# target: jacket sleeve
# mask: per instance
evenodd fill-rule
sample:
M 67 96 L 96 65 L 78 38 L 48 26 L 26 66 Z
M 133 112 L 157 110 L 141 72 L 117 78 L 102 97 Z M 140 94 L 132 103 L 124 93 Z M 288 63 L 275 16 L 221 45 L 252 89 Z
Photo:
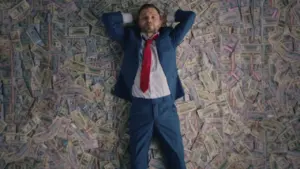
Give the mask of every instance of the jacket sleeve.
M 184 11 L 180 9 L 178 9 L 175 14 L 175 22 L 179 22 L 171 32 L 170 34 L 172 41 L 173 45 L 176 47 L 181 43 L 184 38 L 184 37 L 191 28 L 194 22 L 196 15 L 193 11 Z
M 105 13 L 103 14 L 101 19 L 108 34 L 111 39 L 116 41 L 118 42 L 123 46 L 125 30 L 122 13 L 120 12 L 108 12 L 110 13 Z
M 131 99 L 131 93 L 129 92 L 130 90 L 128 89 L 126 84 L 125 83 L 122 73 L 120 72 L 116 83 L 112 91 L 110 92 L 114 95 L 125 100 L 130 101 L 131 101 L 132 97 Z

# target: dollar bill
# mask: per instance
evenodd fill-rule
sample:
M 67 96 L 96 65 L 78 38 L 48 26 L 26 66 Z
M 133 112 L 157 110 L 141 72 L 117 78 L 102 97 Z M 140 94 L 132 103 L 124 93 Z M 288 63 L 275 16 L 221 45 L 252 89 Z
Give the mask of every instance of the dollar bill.
M 195 101 L 188 101 L 190 102 L 181 103 L 176 105 L 177 109 L 178 109 L 178 113 L 183 114 L 191 112 L 195 110 L 196 110 L 196 106 L 194 102 Z
M 0 133 L 2 133 L 6 127 L 7 125 L 7 124 L 4 120 L 0 119 Z
M 87 47 L 87 56 L 90 58 L 96 58 L 97 56 L 97 50 L 96 41 L 95 39 L 91 37 L 90 39 L 89 37 L 86 41 Z
M 89 36 L 89 27 L 69 27 L 68 31 L 69 33 L 68 35 L 72 37 L 82 37 Z
M 44 46 L 45 46 L 45 45 L 41 39 L 40 35 L 38 34 L 37 30 L 36 30 L 34 25 L 29 25 L 26 31 L 27 34 L 33 43 L 37 45 Z
M 244 44 L 242 45 L 241 46 L 241 51 L 242 49 L 244 53 L 260 53 L 261 51 L 261 45 L 253 44 Z
M 191 9 L 195 11 L 198 15 L 202 15 L 209 7 L 209 4 L 203 1 L 202 3 L 198 3 L 192 6 Z
M 94 24 L 95 26 L 98 21 L 98 19 L 91 13 L 92 12 L 88 10 L 90 9 L 85 8 L 81 8 L 80 13 L 79 11 L 79 16 L 91 25 L 93 26 Z
M 58 132 L 60 127 L 61 127 L 61 119 L 58 117 L 56 117 L 53 121 L 51 125 L 50 125 L 48 130 L 47 131 L 39 132 L 41 133 L 36 133 L 32 138 L 35 143 L 41 143 L 47 141 L 45 140 L 50 140 L 54 138 Z
M 218 104 L 211 104 L 211 105 L 206 107 L 203 109 L 201 109 L 197 110 L 198 116 L 201 118 L 213 117 L 217 117 L 219 114 L 220 109 L 219 108 L 217 105 Z
M 204 141 L 205 149 L 206 147 L 207 151 L 209 154 L 210 159 L 211 159 L 218 154 L 219 150 L 216 144 L 210 136 L 206 136 L 205 140 Z
M 21 0 L 23 1 L 20 1 L 17 5 L 12 8 L 8 10 L 8 13 L 12 19 L 16 19 L 20 17 L 26 13 L 24 12 L 26 12 L 30 9 L 30 5 L 29 4 L 26 0 Z
M 234 97 L 236 101 L 238 107 L 242 107 L 245 103 L 245 100 L 244 95 L 242 91 L 240 86 L 238 84 L 234 89 L 233 91 L 234 95 Z
M 217 79 L 213 79 L 209 71 L 202 71 L 204 72 L 200 72 L 199 75 L 200 79 L 204 85 L 207 90 L 211 92 L 213 92 L 218 89 L 218 86 L 216 80 Z
M 211 159 L 208 152 L 204 146 L 204 145 L 194 150 L 192 154 L 191 161 L 195 162 L 197 165 L 202 167 L 203 169 L 206 166 Z
M 84 118 L 82 114 L 79 110 L 75 110 L 71 112 L 71 117 L 73 122 L 74 121 L 75 124 L 78 128 L 83 129 L 87 127 L 87 119 L 85 117 Z
M 48 57 L 48 53 L 49 55 L 48 51 L 47 51 L 42 47 L 38 45 L 34 45 L 31 49 L 31 52 L 37 57 L 36 60 L 39 60 L 45 57 Z
M 91 167 L 92 163 L 95 159 L 96 158 L 91 155 L 91 154 L 84 152 L 81 156 L 80 161 L 79 159 L 80 167 L 78 168 L 82 169 Z

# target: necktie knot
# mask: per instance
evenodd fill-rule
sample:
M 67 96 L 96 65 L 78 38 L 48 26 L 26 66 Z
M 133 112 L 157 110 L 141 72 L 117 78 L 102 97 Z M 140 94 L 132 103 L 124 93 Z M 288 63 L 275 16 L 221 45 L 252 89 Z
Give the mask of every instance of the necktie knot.
M 155 34 L 155 35 L 147 40 L 146 39 L 146 43 L 152 43 L 154 39 L 155 40 L 158 38 L 159 34 Z

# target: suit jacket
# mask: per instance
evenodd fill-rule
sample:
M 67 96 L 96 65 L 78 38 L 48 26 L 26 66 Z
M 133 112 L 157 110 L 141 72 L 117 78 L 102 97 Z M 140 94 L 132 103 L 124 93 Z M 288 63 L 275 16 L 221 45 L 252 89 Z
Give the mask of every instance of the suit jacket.
M 140 34 L 140 28 L 136 25 L 128 26 L 124 26 L 123 22 L 123 18 L 121 12 L 111 12 L 109 13 L 104 13 L 101 18 L 107 32 L 111 39 L 117 41 L 121 46 L 124 52 L 124 57 L 121 65 L 121 69 L 116 82 L 113 93 L 117 97 L 130 101 L 132 100 L 132 88 L 139 64 L 139 57 L 141 45 L 142 40 Z M 176 47 L 183 41 L 184 37 L 193 25 L 195 17 L 195 13 L 191 11 L 185 11 L 178 9 L 175 14 L 175 22 L 180 22 L 174 28 L 170 27 L 161 27 L 159 31 L 160 33 L 159 37 L 156 40 L 156 45 L 160 63 L 166 76 L 171 95 L 174 101 L 180 97 L 184 96 L 184 91 L 178 74 L 176 62 Z

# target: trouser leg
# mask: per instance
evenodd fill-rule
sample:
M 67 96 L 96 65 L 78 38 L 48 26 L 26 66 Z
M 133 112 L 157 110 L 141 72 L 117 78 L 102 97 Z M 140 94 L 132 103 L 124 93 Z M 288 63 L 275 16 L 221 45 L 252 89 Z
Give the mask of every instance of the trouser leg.
M 161 144 L 164 155 L 166 159 L 168 169 L 186 169 L 184 158 L 184 149 L 182 141 L 182 138 L 180 130 L 180 124 L 177 112 L 176 107 L 172 101 L 166 101 L 158 105 L 158 107 L 154 107 L 153 112 L 158 111 L 158 116 L 155 120 L 154 127 L 155 133 L 156 133 Z
M 143 105 L 135 104 L 133 102 L 130 114 L 129 121 L 129 127 L 130 143 L 129 143 L 131 158 L 130 156 L 131 165 L 131 169 L 147 169 L 148 167 L 148 152 L 150 145 L 152 137 L 153 129 L 153 122 L 152 109 L 151 104 L 145 105 L 144 103 Z

